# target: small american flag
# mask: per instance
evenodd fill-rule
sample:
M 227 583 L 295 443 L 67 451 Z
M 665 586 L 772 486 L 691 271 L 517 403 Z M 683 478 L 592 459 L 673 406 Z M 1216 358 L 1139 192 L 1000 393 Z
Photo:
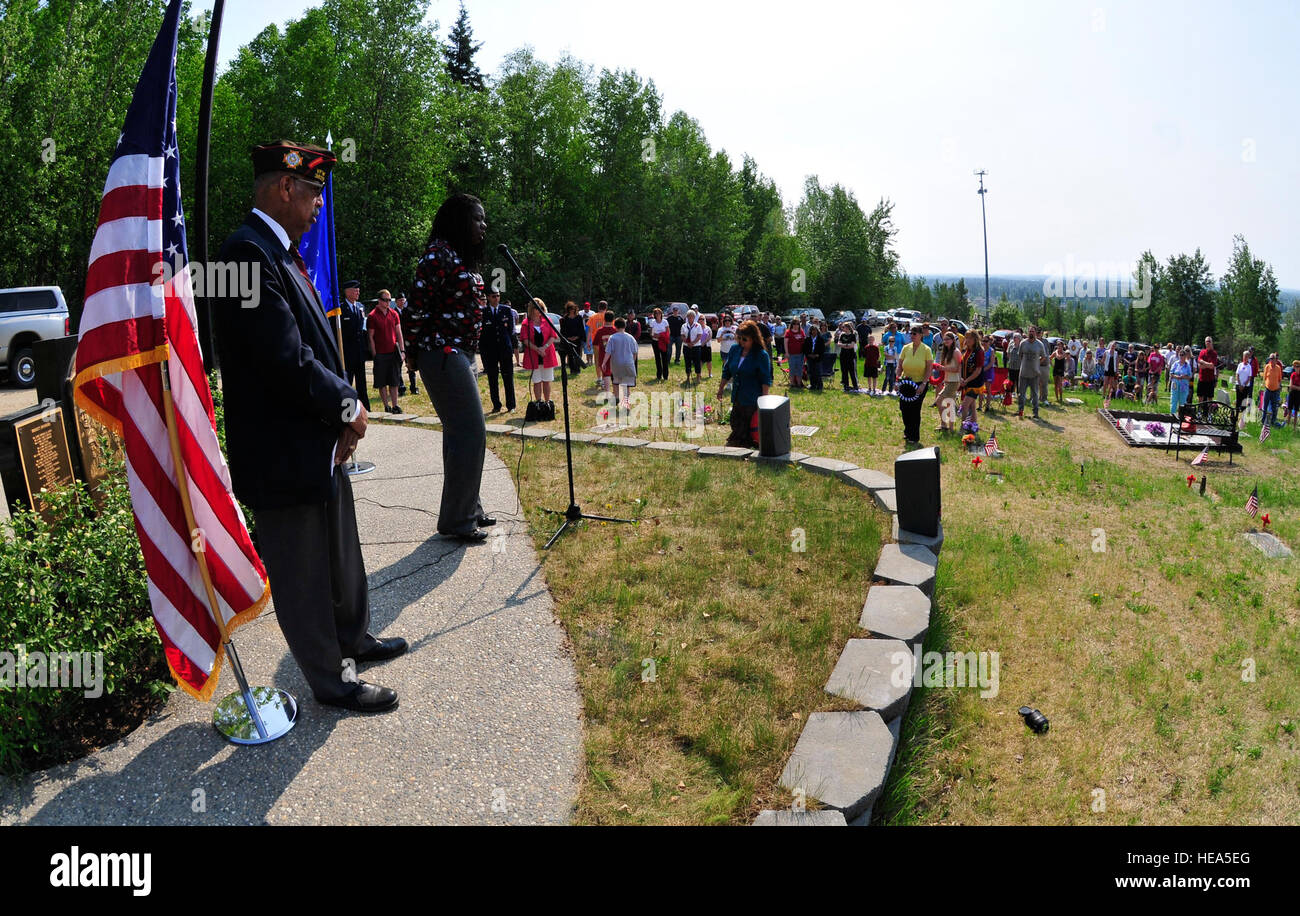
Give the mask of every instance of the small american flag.
M 1207 445 L 1198 456 L 1191 461 L 1191 466 L 1198 466 L 1205 463 L 1208 459 L 1209 456 L 1208 451 L 1208 447 Z
M 989 435 L 989 437 L 985 444 L 984 448 L 986 455 L 991 457 L 997 452 L 998 448 L 995 432 Z
M 213 403 L 199 347 L 182 208 L 176 120 L 176 51 L 181 0 L 171 0 L 136 89 L 109 167 L 90 256 L 76 359 L 75 398 L 82 408 L 122 436 L 136 530 L 143 553 L 154 620 L 168 664 L 181 688 L 205 701 L 214 691 L 223 655 L 215 614 L 221 614 L 228 631 L 258 615 L 269 597 L 267 578 L 232 493 L 229 471 L 216 439 Z M 164 404 L 162 370 L 173 394 L 181 467 L 174 464 Z M 209 607 L 198 556 L 205 556 L 218 607 Z M 197 529 L 189 530 L 177 477 L 188 490 Z M 179 269 L 172 278 L 162 267 Z
M 1246 509 L 1248 516 L 1253 518 L 1257 515 L 1259 510 L 1258 489 L 1256 485 L 1246 503 Z
M 1271 427 L 1267 421 L 1262 425 L 1259 441 L 1262 443 L 1268 439 L 1271 433 Z

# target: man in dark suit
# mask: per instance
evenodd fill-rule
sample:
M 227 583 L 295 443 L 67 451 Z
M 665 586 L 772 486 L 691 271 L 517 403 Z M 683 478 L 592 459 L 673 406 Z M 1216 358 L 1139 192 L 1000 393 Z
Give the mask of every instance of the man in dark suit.
M 519 361 L 520 345 L 514 322 L 514 311 L 507 305 L 502 305 L 500 291 L 489 289 L 486 294 L 487 305 L 483 312 L 480 340 L 480 353 L 483 365 L 488 377 L 490 394 L 494 413 L 502 409 L 498 383 L 498 374 L 504 387 L 506 408 L 509 413 L 516 409 L 516 399 L 513 381 L 513 364 Z
M 346 380 L 359 394 L 360 404 L 370 411 L 371 407 L 368 395 L 368 382 L 366 368 L 366 360 L 368 356 L 368 338 L 365 309 L 360 302 L 360 281 L 347 281 L 343 287 L 344 300 L 342 304 L 340 318 L 343 340 L 343 355 L 346 371 Z
M 378 639 L 369 634 L 368 590 L 349 479 L 341 467 L 366 431 L 368 412 L 346 381 L 335 338 L 296 246 L 318 215 L 323 184 L 336 159 L 323 149 L 282 141 L 254 148 L 255 206 L 243 225 L 226 240 L 217 259 L 255 278 L 254 297 L 247 301 L 230 297 L 213 299 L 213 315 L 223 380 L 228 458 L 235 494 L 253 511 L 258 549 L 267 569 L 277 617 L 291 651 L 319 701 L 357 711 L 376 712 L 397 706 L 395 691 L 356 679 L 356 664 L 390 659 L 408 648 L 402 638 Z

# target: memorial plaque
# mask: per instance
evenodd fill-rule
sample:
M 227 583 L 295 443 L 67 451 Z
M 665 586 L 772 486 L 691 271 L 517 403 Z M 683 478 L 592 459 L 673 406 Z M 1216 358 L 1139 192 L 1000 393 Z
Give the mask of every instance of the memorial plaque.
M 46 510 L 40 496 L 43 491 L 52 491 L 72 484 L 75 480 L 63 419 L 61 407 L 53 407 L 36 416 L 16 422 L 13 427 L 16 438 L 20 462 L 26 483 L 29 504 L 45 515 Z
M 75 346 L 69 358 L 63 390 L 63 403 L 68 407 L 71 430 L 69 435 L 74 436 L 79 447 L 74 457 L 74 471 L 86 483 L 97 509 L 102 509 L 102 492 L 99 486 L 108 475 L 107 460 L 111 454 L 120 464 L 123 458 L 125 444 L 121 436 L 104 425 L 76 404 L 73 394 L 73 381 L 75 377 Z
M 123 453 L 124 443 L 120 436 L 102 424 L 78 406 L 74 406 L 73 412 L 82 468 L 85 480 L 98 507 L 100 506 L 99 485 L 108 476 L 107 459 L 114 455 L 119 461 Z

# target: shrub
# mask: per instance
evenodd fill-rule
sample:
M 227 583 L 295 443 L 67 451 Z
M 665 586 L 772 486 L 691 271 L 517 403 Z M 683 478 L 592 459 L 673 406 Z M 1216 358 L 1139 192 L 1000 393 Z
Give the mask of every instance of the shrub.
M 150 614 L 144 563 L 135 529 L 124 469 L 118 460 L 100 486 L 98 510 L 83 482 L 43 497 L 51 511 L 49 521 L 34 511 L 20 510 L 13 514 L 11 537 L 0 537 L 0 651 L 17 654 L 21 645 L 28 652 L 102 652 L 102 697 L 89 698 L 82 689 L 17 687 L 9 678 L 0 687 L 0 771 L 13 774 L 69 759 L 88 750 L 87 739 L 105 732 L 126 708 L 137 710 L 152 699 L 152 706 L 170 686 L 161 648 Z

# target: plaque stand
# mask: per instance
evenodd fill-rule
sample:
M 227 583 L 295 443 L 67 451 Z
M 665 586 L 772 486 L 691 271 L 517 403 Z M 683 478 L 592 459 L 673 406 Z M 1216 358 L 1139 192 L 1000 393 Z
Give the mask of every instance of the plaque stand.
M 10 511 L 8 505 L 7 495 L 4 488 L 3 480 L 0 480 L 0 539 L 8 540 L 10 537 Z
M 250 745 L 267 743 L 286 734 L 296 724 L 297 704 L 293 697 L 285 691 L 268 687 L 250 688 L 219 607 L 206 558 L 206 545 L 200 540 L 195 551 L 211 614 L 219 629 L 223 648 L 240 689 L 219 702 L 214 712 L 214 727 L 232 743 Z M 169 361 L 165 360 L 160 363 L 164 410 L 177 483 L 187 524 L 192 532 L 197 527 L 184 473 L 169 377 Z

